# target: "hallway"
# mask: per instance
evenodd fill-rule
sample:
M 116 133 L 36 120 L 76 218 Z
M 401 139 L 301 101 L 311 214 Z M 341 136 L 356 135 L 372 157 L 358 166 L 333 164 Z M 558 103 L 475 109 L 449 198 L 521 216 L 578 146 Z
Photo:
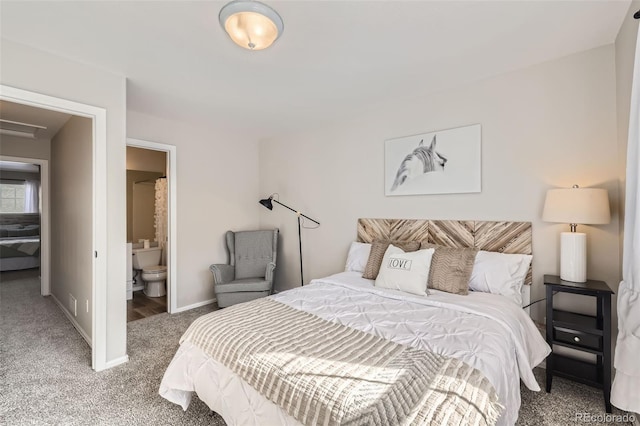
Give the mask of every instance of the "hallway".
M 0 396 L 0 423 L 15 425 L 50 424 L 83 425 L 89 424 L 114 425 L 170 424 L 175 425 L 225 425 L 221 418 L 210 415 L 206 406 L 196 397 L 187 412 L 160 397 L 158 391 L 160 380 L 177 347 L 179 338 L 191 322 L 197 317 L 212 310 L 211 305 L 175 315 L 162 314 L 132 322 L 128 326 L 128 346 L 129 362 L 101 372 L 91 370 L 91 350 L 51 297 L 40 297 L 38 269 L 23 271 L 0 273 Z

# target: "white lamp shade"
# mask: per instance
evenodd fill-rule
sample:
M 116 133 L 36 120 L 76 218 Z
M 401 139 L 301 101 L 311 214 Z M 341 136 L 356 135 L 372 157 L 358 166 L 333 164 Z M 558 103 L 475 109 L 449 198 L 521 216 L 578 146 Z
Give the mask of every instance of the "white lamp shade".
M 607 190 L 596 188 L 569 188 L 565 189 L 552 189 L 547 191 L 542 218 L 545 221 L 572 224 L 607 224 L 611 220 Z
M 261 50 L 270 46 L 281 34 L 284 28 L 282 19 L 273 9 L 266 5 L 257 1 L 249 0 L 236 0 L 229 3 L 222 8 L 219 15 L 220 23 L 232 40 L 240 46 L 250 50 Z

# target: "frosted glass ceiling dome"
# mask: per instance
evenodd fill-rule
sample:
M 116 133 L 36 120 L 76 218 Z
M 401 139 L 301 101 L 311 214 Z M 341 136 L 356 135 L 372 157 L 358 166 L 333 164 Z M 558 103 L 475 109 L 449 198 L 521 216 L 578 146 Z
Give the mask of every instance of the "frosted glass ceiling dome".
M 232 40 L 241 47 L 251 50 L 261 50 L 268 47 L 279 38 L 282 33 L 284 28 L 282 19 L 275 10 L 265 4 L 251 0 L 236 0 L 227 4 L 220 10 L 219 17 L 220 23 Z

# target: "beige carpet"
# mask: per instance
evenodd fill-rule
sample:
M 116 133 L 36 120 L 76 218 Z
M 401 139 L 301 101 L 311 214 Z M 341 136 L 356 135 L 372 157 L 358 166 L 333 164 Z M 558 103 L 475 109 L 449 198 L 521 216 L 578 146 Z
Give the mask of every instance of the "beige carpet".
M 209 425 L 224 426 L 224 421 L 217 415 L 211 415 L 206 405 L 195 397 L 187 412 L 158 396 L 158 387 L 163 374 L 177 348 L 178 339 L 195 318 L 210 311 L 213 307 L 204 307 L 176 315 L 162 314 L 128 323 L 128 348 L 130 362 L 98 374 L 90 369 L 91 350 L 50 297 L 40 297 L 39 292 L 39 281 L 33 271 L 0 273 L 0 425 Z M 595 389 L 555 377 L 552 393 L 529 391 L 522 386 L 522 405 L 518 425 L 621 424 L 576 421 L 576 413 L 603 414 L 602 392 Z M 536 374 L 540 384 L 544 386 L 543 370 L 537 369 Z
M 52 298 L 39 296 L 39 281 L 33 271 L 0 273 L 0 425 L 225 425 L 220 417 L 211 415 L 206 405 L 195 397 L 187 412 L 158 396 L 158 387 L 163 374 L 177 348 L 178 339 L 193 319 L 212 310 L 211 306 L 171 316 L 166 313 L 128 323 L 128 352 L 130 362 L 96 374 L 91 368 L 91 352 L 89 346 L 73 327 Z

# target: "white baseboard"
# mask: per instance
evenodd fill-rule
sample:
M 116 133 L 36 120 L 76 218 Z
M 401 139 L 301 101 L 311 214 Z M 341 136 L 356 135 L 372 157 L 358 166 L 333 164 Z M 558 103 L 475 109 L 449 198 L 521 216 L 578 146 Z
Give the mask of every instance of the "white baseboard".
M 51 294 L 52 298 L 60 308 L 65 315 L 70 321 L 74 327 L 89 345 L 92 349 L 92 343 L 91 339 L 82 328 L 78 323 L 75 318 L 66 308 L 55 296 L 56 295 Z
M 123 356 L 107 362 L 105 365 L 105 369 L 109 369 L 118 365 L 126 363 L 130 360 L 129 359 L 128 354 Z
M 218 300 L 215 298 L 204 301 L 200 302 L 199 302 L 186 306 L 177 308 L 177 309 L 171 312 L 171 314 L 173 314 L 183 312 L 197 308 L 203 306 L 215 303 Z

